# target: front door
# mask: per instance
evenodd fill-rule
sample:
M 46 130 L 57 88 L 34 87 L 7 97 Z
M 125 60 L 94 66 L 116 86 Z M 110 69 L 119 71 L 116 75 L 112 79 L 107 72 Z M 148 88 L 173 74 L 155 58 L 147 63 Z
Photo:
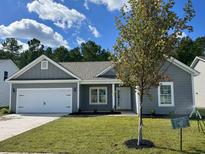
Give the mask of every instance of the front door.
M 116 90 L 116 106 L 117 110 L 131 110 L 131 88 L 129 87 L 117 87 Z

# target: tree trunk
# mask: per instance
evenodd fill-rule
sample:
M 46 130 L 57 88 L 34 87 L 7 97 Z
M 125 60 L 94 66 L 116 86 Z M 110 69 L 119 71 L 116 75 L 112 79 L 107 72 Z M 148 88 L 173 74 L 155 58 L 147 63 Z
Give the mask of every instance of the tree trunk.
M 137 145 L 140 146 L 142 145 L 142 129 L 143 125 L 142 120 L 142 109 L 143 95 L 140 95 L 139 111 L 138 116 L 139 116 L 138 123 L 138 141 Z

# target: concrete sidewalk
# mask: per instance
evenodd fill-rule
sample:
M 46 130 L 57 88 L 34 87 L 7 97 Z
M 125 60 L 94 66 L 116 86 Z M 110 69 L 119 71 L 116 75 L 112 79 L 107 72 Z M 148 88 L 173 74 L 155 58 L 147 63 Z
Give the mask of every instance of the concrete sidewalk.
M 47 114 L 43 115 L 28 115 L 10 114 L 12 115 L 8 115 L 1 117 L 0 118 L 0 141 L 2 141 L 9 138 L 17 135 L 32 129 L 40 126 L 47 123 L 57 119 L 61 117 L 63 115 L 51 115 Z

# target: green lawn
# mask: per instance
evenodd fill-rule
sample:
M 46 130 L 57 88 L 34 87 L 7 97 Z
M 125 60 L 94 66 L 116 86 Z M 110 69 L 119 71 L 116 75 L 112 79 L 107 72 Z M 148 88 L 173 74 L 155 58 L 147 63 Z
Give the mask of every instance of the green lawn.
M 7 107 L 0 107 L 0 117 L 5 115 L 9 113 L 9 108 Z
M 56 153 L 61 152 L 90 154 L 113 153 L 123 153 L 155 154 L 164 153 L 169 154 L 174 153 L 172 154 L 181 153 L 178 151 L 179 147 L 179 130 L 172 130 L 171 125 L 169 119 L 154 119 L 148 118 L 144 119 L 144 126 L 143 130 L 144 138 L 150 140 L 155 143 L 155 148 L 149 149 L 137 150 L 133 148 L 127 148 L 124 142 L 131 139 L 135 139 L 137 136 L 137 117 L 117 117 L 100 116 L 96 117 L 65 117 L 17 136 L 2 142 L 0 142 L 0 151 L 5 152 L 52 152 Z M 184 129 L 184 147 L 185 153 L 205 153 L 205 135 L 198 132 L 197 125 L 196 121 L 191 121 L 191 127 Z
M 205 109 L 198 109 L 201 115 L 204 116 L 205 116 Z

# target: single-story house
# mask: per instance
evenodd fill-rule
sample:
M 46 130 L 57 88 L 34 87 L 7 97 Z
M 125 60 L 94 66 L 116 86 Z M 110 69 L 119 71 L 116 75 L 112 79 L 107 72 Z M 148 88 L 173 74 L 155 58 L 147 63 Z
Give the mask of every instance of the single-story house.
M 139 100 L 134 88 L 121 86 L 121 81 L 116 78 L 116 71 L 113 63 L 109 61 L 103 62 L 66 62 L 58 63 L 49 58 L 44 55 L 42 55 L 13 75 L 7 80 L 12 86 L 10 93 L 11 98 L 10 103 L 10 111 L 17 113 L 71 113 L 81 111 L 129 111 L 138 112 L 138 106 Z M 187 114 L 191 112 L 194 104 L 193 93 L 193 77 L 199 73 L 175 59 L 168 60 L 166 65 L 169 65 L 167 73 L 170 77 L 170 81 L 161 82 L 159 87 L 153 88 L 150 92 L 152 95 L 152 100 L 145 96 L 143 110 L 143 114 L 150 114 L 153 110 L 158 114 L 169 114 L 171 111 L 179 114 Z
M 9 106 L 10 92 L 10 84 L 6 82 L 6 79 L 10 76 L 15 73 L 19 70 L 15 63 L 12 60 L 8 59 L 1 59 L 0 62 L 0 107 L 7 107 Z
M 197 108 L 205 108 L 205 57 L 201 56 L 200 57 L 196 57 L 192 63 L 190 67 L 196 70 L 200 73 L 199 75 L 194 77 L 195 99 L 196 104 L 195 104 Z

